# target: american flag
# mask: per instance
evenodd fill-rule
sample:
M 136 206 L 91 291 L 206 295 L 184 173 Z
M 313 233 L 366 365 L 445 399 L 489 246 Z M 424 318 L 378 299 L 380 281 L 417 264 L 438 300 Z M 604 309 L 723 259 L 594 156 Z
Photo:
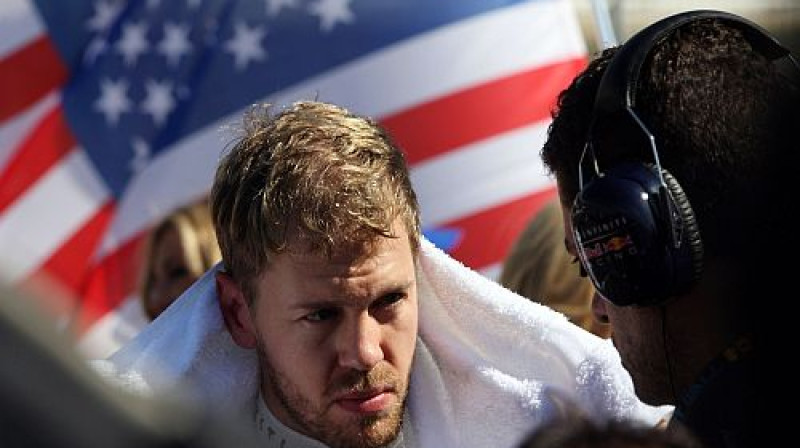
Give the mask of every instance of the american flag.
M 114 338 L 138 310 L 136 288 L 140 248 L 147 229 L 173 209 L 207 194 L 221 153 L 233 135 L 226 131 L 252 103 L 286 104 L 303 98 L 338 103 L 357 113 L 376 117 L 396 138 L 407 154 L 422 210 L 423 227 L 428 238 L 468 266 L 494 278 L 513 240 L 544 201 L 556 193 L 538 158 L 556 96 L 585 64 L 588 56 L 577 18 L 569 0 L 168 0 L 3 0 L 0 10 L 0 270 L 6 281 L 23 287 L 45 277 L 68 293 L 59 310 L 82 341 Z

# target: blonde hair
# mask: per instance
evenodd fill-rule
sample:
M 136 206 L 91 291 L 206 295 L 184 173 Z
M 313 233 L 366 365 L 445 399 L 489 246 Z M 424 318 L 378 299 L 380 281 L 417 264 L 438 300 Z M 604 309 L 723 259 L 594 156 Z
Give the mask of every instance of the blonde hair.
M 603 337 L 607 337 L 609 329 L 597 325 L 591 312 L 591 306 L 594 289 L 589 279 L 580 275 L 580 266 L 566 250 L 563 217 L 558 200 L 554 199 L 545 204 L 517 239 L 505 261 L 500 275 L 499 283 L 525 297 L 548 306 L 564 314 L 574 323 Z
M 149 295 L 154 279 L 154 260 L 155 249 L 160 242 L 165 232 L 170 228 L 174 228 L 179 236 L 184 252 L 184 256 L 190 276 L 199 277 L 221 259 L 221 253 L 215 234 L 208 201 L 205 199 L 200 201 L 180 207 L 167 216 L 150 231 L 148 236 L 140 286 L 140 293 L 145 312 L 151 319 L 156 316 L 150 316 L 150 312 L 147 308 L 149 301 Z
M 211 194 L 211 208 L 225 267 L 250 296 L 249 282 L 267 265 L 272 255 L 286 250 L 290 237 L 304 243 L 304 250 L 330 256 L 335 250 L 374 242 L 379 237 L 392 237 L 392 224 L 399 216 L 405 226 L 415 254 L 419 246 L 419 214 L 416 196 L 412 188 L 404 155 L 378 124 L 368 118 L 357 116 L 338 106 L 314 101 L 296 102 L 273 116 L 271 106 L 254 107 L 244 118 L 243 135 L 237 139 L 229 153 L 224 156 L 217 170 Z

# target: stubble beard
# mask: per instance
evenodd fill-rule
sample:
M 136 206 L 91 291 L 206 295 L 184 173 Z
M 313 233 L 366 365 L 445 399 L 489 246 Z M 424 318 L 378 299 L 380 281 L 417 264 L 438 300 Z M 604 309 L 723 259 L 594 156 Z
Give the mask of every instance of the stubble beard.
M 361 390 L 380 385 L 390 384 L 394 386 L 398 399 L 396 403 L 384 413 L 360 418 L 345 426 L 340 423 L 330 421 L 325 415 L 329 407 L 320 408 L 305 396 L 289 376 L 275 369 L 259 337 L 257 349 L 260 363 L 262 384 L 269 389 L 278 400 L 296 427 L 301 428 L 301 433 L 323 443 L 331 448 L 377 448 L 386 446 L 395 440 L 400 433 L 402 427 L 409 382 L 400 380 L 397 375 L 385 366 L 376 368 L 369 372 L 352 371 L 327 387 L 326 396 L 334 395 L 336 392 Z

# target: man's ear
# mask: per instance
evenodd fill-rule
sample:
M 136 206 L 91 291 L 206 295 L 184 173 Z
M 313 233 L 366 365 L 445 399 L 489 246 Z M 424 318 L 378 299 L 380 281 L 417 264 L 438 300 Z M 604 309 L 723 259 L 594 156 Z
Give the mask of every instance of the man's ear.
M 222 272 L 216 272 L 216 284 L 220 309 L 226 326 L 235 343 L 241 347 L 251 349 L 256 347 L 257 342 L 254 322 L 253 322 L 248 303 L 240 287 L 228 273 Z

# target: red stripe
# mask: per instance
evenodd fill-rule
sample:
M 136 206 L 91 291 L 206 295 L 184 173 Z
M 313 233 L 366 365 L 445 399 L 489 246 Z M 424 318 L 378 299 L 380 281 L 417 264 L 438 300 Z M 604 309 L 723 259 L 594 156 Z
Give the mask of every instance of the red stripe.
M 45 302 L 45 307 L 57 318 L 70 318 L 76 311 L 80 301 L 81 285 L 85 280 L 91 256 L 95 251 L 110 221 L 114 207 L 109 203 L 103 207 L 44 262 L 37 270 L 33 272 L 18 286 L 22 289 L 32 291 L 35 297 L 41 297 Z
M 113 202 L 109 201 L 98 210 L 94 216 L 90 219 L 55 252 L 49 258 L 38 270 L 59 281 L 61 285 L 65 287 L 76 296 L 80 294 L 82 285 L 88 273 L 92 256 L 96 251 L 111 220 L 115 208 Z
M 586 58 L 579 58 L 519 73 L 452 94 L 380 120 L 382 125 L 394 136 L 398 143 L 406 152 L 409 164 L 414 164 L 467 144 L 532 123 L 550 118 L 550 113 L 557 96 L 586 64 Z
M 77 145 L 74 137 L 66 124 L 61 106 L 55 108 L 44 116 L 37 126 L 26 138 L 9 161 L 4 171 L 0 172 L 0 214 L 2 212 L 73 148 Z
M 116 251 L 103 258 L 100 263 L 91 270 L 83 292 L 83 302 L 74 321 L 74 329 L 77 335 L 81 335 L 108 312 L 114 310 L 130 294 L 136 290 L 138 278 L 138 272 L 142 257 L 142 251 L 145 232 L 138 234 L 119 247 Z
M 64 84 L 69 73 L 48 36 L 41 36 L 13 53 L 9 56 L 0 60 L 0 116 L 1 123 L 27 108 L 43 96 Z
M 457 228 L 463 232 L 462 240 L 449 254 L 471 268 L 478 270 L 485 268 L 502 261 L 507 255 L 512 245 L 535 214 L 549 200 L 557 195 L 557 189 L 553 186 L 516 200 L 499 205 L 476 214 L 443 224 L 439 228 Z

